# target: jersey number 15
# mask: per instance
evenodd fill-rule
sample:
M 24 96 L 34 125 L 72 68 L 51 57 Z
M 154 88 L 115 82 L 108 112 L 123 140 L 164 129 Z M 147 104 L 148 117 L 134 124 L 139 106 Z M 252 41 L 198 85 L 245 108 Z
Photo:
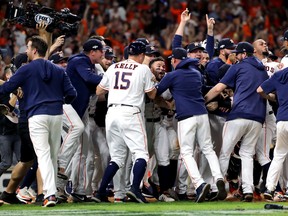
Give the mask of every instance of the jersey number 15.
M 122 73 L 118 71 L 116 72 L 115 73 L 115 82 L 114 89 L 120 89 L 124 90 L 129 88 L 130 86 L 130 82 L 129 77 L 133 75 L 132 74 L 131 72 L 122 72 Z

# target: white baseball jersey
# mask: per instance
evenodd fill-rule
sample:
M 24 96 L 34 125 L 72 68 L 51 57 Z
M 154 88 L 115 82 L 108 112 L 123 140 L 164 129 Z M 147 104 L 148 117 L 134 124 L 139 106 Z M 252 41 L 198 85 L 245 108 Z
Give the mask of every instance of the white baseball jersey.
M 152 79 L 152 74 L 150 70 L 147 65 L 137 63 L 135 60 L 128 59 L 117 63 L 110 66 L 104 75 L 102 80 L 99 85 L 102 88 L 109 91 L 108 106 L 112 104 L 123 104 L 135 106 L 141 109 L 144 107 L 144 96 L 143 91 L 148 92 L 154 89 L 154 85 Z
M 281 63 L 277 62 L 273 62 L 275 61 L 269 62 L 262 60 L 263 63 L 266 69 L 268 76 L 270 77 L 275 73 L 280 70 L 278 67 L 278 65 Z
M 281 63 L 285 64 L 284 65 L 284 67 L 282 68 L 284 68 L 288 67 L 288 55 L 286 55 L 281 59 Z

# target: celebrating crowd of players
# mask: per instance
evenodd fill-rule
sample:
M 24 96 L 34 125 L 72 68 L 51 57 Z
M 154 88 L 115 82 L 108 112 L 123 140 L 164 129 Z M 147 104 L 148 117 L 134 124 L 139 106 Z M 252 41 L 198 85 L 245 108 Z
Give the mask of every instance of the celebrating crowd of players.
M 268 48 L 266 41 L 258 39 L 251 44 L 247 42 L 234 43 L 230 38 L 224 38 L 214 45 L 214 30 L 215 20 L 206 16 L 207 30 L 206 43 L 194 42 L 182 47 L 183 31 L 191 15 L 187 9 L 181 13 L 181 19 L 172 41 L 172 52 L 168 60 L 163 59 L 159 50 L 145 38 L 139 38 L 125 47 L 123 60 L 116 62 L 112 48 L 106 45 L 103 36 L 93 36 L 84 42 L 82 51 L 67 58 L 58 48 L 65 42 L 63 37 L 58 37 L 53 45 L 49 46 L 51 39 L 51 33 L 46 32 L 44 24 L 39 25 L 39 36 L 34 36 L 28 40 L 26 53 L 18 55 L 15 59 L 16 73 L 6 81 L 1 82 L 0 91 L 5 97 L 1 102 L 4 106 L 1 125 L 4 133 L 0 136 L 14 135 L 15 131 L 6 131 L 6 118 L 19 127 L 19 138 L 21 142 L 21 151 L 18 164 L 14 168 L 7 189 L 1 193 L 1 202 L 13 204 L 37 202 L 47 207 L 63 202 L 125 202 L 132 201 L 142 203 L 155 199 L 166 202 L 170 202 L 193 199 L 197 202 L 238 199 L 248 202 L 261 199 L 284 201 L 288 196 L 288 174 L 285 169 L 287 149 L 285 144 L 286 138 L 287 105 L 285 96 L 287 77 L 287 55 L 278 63 Z M 0 148 L 1 164 L 7 163 L 1 173 L 11 165 L 12 146 L 8 153 L 7 149 Z M 37 195 L 31 193 L 30 189 L 33 181 L 37 182 Z M 283 45 L 288 47 L 288 32 L 284 32 Z M 16 110 L 19 110 L 18 120 L 13 122 Z M 166 71 L 167 64 L 171 64 L 172 72 Z M 272 158 L 269 150 L 275 146 Z

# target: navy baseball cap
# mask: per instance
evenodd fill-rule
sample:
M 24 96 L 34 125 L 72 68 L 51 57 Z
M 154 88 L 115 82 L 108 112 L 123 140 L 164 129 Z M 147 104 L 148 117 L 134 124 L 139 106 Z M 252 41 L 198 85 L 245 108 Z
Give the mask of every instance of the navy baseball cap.
M 205 48 L 200 44 L 202 43 L 195 42 L 194 43 L 190 43 L 187 47 L 187 52 L 190 53 L 198 49 L 203 50 L 204 52 Z
M 128 47 L 127 45 L 124 49 L 123 55 L 124 59 L 128 59 L 129 55 L 128 51 Z
M 183 60 L 187 58 L 187 51 L 183 48 L 176 48 L 172 50 L 172 55 L 167 58 L 173 58 L 181 60 Z
M 286 30 L 282 38 L 280 39 L 284 41 L 287 40 L 288 40 L 288 30 Z
M 17 69 L 21 67 L 22 65 L 23 64 L 28 62 L 28 57 L 26 53 L 20 53 L 14 58 L 12 58 L 11 62 Z
M 236 46 L 233 41 L 233 40 L 229 38 L 225 38 L 221 40 L 220 40 L 218 44 L 218 50 L 223 49 L 234 49 Z
M 109 46 L 105 46 L 104 50 L 105 48 L 105 58 L 109 58 L 114 57 L 112 58 L 116 57 L 113 52 L 113 49 Z
M 103 50 L 103 46 L 100 40 L 96 39 L 90 39 L 86 41 L 83 45 L 83 50 L 87 52 L 91 51 L 92 50 Z
M 67 61 L 69 57 L 67 56 L 63 56 L 58 53 L 56 53 L 52 55 L 47 59 L 50 61 L 56 64 L 62 61 Z
M 159 55 L 160 57 L 160 52 L 154 47 L 156 46 L 150 45 L 146 45 L 146 50 L 145 55 L 152 55 L 153 54 L 158 57 Z
M 240 53 L 244 53 L 244 52 L 253 54 L 254 52 L 254 48 L 250 43 L 246 42 L 239 42 L 237 46 L 236 45 L 236 49 L 232 51 L 232 53 L 236 53 L 236 54 Z
M 130 43 L 128 47 L 128 54 L 131 55 L 138 55 L 146 52 L 146 46 L 143 42 L 139 41 L 135 41 L 131 43 Z
M 150 44 L 149 40 L 145 38 L 137 38 L 136 41 L 140 41 L 144 43 L 146 46 Z

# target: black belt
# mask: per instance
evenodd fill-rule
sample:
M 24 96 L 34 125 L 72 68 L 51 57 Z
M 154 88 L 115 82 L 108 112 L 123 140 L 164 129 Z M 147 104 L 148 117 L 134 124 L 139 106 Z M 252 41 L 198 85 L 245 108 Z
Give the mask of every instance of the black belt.
M 146 118 L 146 122 L 160 122 L 161 118 L 159 117 L 157 118 Z
M 107 107 L 119 106 L 123 106 L 134 107 L 133 105 L 121 104 L 111 104 Z

